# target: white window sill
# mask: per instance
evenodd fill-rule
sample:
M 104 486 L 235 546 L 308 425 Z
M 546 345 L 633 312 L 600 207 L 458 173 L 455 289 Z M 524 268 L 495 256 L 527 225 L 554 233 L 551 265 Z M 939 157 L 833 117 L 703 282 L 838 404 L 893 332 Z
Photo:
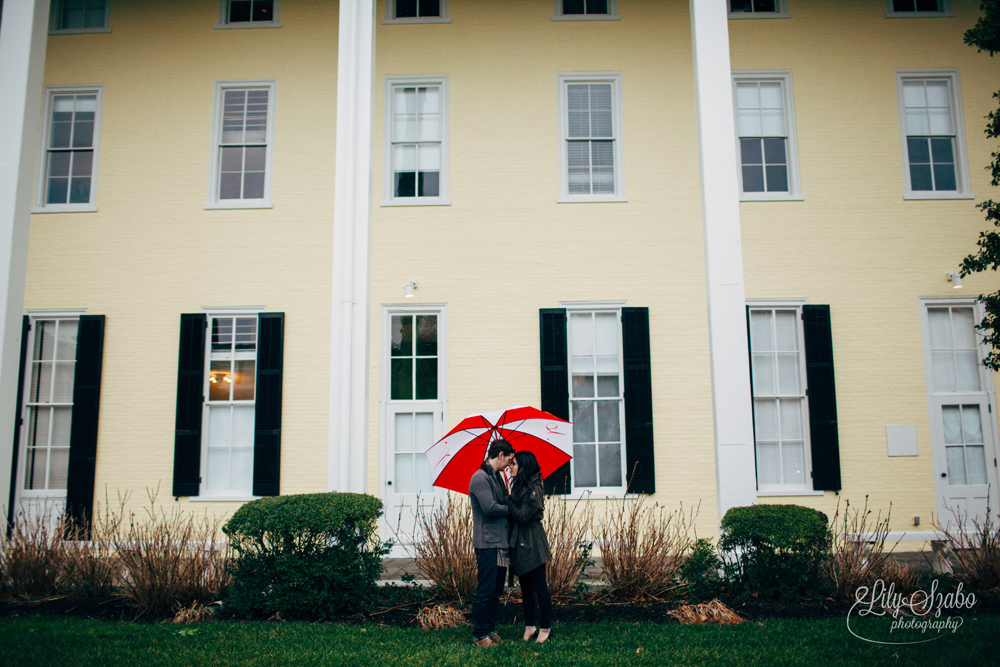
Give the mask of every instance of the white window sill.
M 225 29 L 244 29 L 267 28 L 280 28 L 284 26 L 278 21 L 260 21 L 258 22 L 241 22 L 225 24 L 217 24 L 213 27 L 218 30 Z
M 380 205 L 384 207 L 405 206 L 449 206 L 453 203 L 449 199 L 443 198 L 425 197 L 427 198 L 403 198 L 386 200 L 382 200 Z
M 770 193 L 740 193 L 740 201 L 804 201 L 804 196 L 800 194 Z
M 204 209 L 207 210 L 230 209 L 268 209 L 273 208 L 273 203 L 267 200 L 234 200 L 223 202 L 210 202 L 205 204 Z
M 761 12 L 757 13 L 751 12 L 737 12 L 735 13 L 729 13 L 728 18 L 731 19 L 782 19 L 791 18 L 790 14 L 786 12 Z
M 42 207 L 34 207 L 30 210 L 32 214 L 61 213 L 98 212 L 96 204 L 68 204 L 66 205 L 50 205 Z
M 886 18 L 952 18 L 957 15 L 953 12 L 886 12 Z
M 594 196 L 561 196 L 557 198 L 557 203 L 604 203 L 608 202 L 613 203 L 624 203 L 628 201 L 627 197 L 623 196 L 600 196 L 602 197 Z
M 759 489 L 757 493 L 758 498 L 763 497 L 777 497 L 800 496 L 823 496 L 825 492 L 821 490 L 807 489 Z
M 220 495 L 218 496 L 203 495 L 187 497 L 190 502 L 248 502 L 259 499 L 261 497 L 250 495 Z
M 551 20 L 556 21 L 616 21 L 621 20 L 620 15 L 602 14 L 581 14 L 579 15 L 556 15 L 552 16 Z
M 920 192 L 908 192 L 904 194 L 904 200 L 937 200 L 976 199 L 973 193 L 958 192 L 922 191 Z
M 82 28 L 68 29 L 50 30 L 48 34 L 53 35 L 82 34 L 97 33 L 110 33 L 111 31 L 110 27 L 102 27 L 100 28 Z
M 413 17 L 411 18 L 403 18 L 385 19 L 381 22 L 384 24 L 449 24 L 453 21 L 447 17 Z

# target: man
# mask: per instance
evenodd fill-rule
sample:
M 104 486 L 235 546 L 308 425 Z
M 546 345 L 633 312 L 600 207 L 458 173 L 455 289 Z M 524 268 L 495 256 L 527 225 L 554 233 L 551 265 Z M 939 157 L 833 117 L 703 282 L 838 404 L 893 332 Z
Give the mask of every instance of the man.
M 487 453 L 487 459 L 473 475 L 470 481 L 469 490 L 473 519 L 473 546 L 476 554 L 478 573 L 478 586 L 472 603 L 473 643 L 478 646 L 487 647 L 498 645 L 502 639 L 496 633 L 496 621 L 500 597 L 503 592 L 509 559 L 508 554 L 507 489 L 499 473 L 506 468 L 514 454 L 513 446 L 505 440 L 499 438 L 490 444 Z

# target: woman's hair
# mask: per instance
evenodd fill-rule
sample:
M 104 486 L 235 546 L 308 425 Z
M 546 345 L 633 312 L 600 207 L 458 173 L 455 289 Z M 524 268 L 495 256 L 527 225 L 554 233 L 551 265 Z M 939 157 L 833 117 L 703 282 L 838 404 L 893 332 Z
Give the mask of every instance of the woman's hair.
M 540 467 L 536 457 L 531 451 L 518 451 L 514 453 L 514 458 L 518 466 L 518 473 L 514 480 L 526 483 L 536 476 L 535 475 L 541 473 Z

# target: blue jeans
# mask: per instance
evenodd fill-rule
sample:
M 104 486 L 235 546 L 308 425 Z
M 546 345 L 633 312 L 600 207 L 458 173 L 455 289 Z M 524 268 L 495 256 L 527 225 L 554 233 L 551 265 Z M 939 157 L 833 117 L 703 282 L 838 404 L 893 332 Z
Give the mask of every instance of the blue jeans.
M 475 549 L 477 562 L 478 576 L 478 584 L 472 604 L 471 617 L 473 628 L 473 636 L 475 640 L 481 639 L 494 633 L 496 628 L 496 621 L 499 604 L 499 599 L 503 592 L 507 568 L 498 567 L 498 549 Z

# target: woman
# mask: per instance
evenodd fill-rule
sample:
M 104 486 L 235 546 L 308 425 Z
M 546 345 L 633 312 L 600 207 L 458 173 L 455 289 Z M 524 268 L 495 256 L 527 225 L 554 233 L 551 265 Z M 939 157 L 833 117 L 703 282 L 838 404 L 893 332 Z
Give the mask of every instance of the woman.
M 527 451 L 520 451 L 515 454 L 510 466 L 510 473 L 513 479 L 508 501 L 510 512 L 510 533 L 509 537 L 511 569 L 519 578 L 522 594 L 525 624 L 524 641 L 528 641 L 537 634 L 537 643 L 544 643 L 551 635 L 551 598 L 546 580 L 546 564 L 551 558 L 547 539 L 543 525 L 544 494 L 540 467 L 534 454 Z M 535 627 L 536 597 L 540 616 L 540 627 Z

